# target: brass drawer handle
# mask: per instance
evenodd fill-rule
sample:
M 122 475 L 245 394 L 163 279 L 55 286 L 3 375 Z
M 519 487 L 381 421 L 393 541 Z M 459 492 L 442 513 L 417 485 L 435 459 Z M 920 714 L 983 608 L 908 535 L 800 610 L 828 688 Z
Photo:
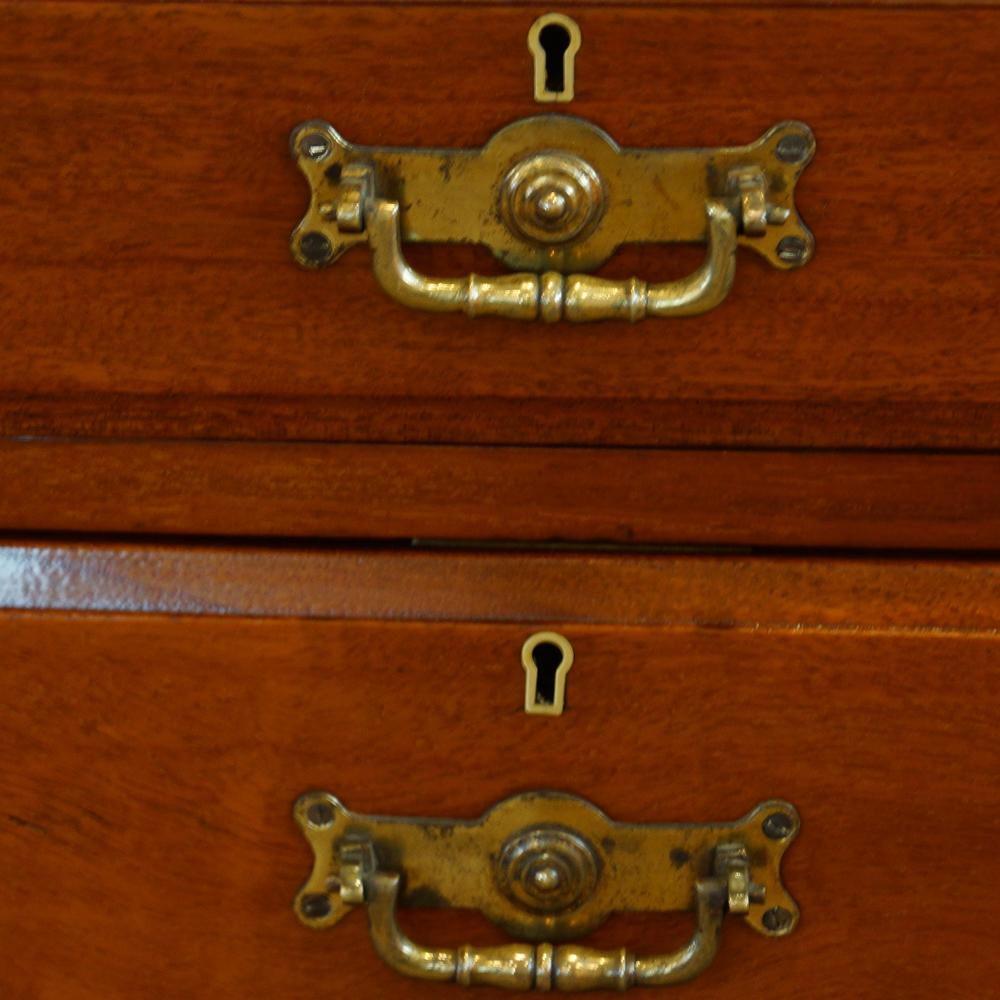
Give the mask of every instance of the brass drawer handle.
M 303 267 L 326 267 L 350 246 L 367 241 L 372 252 L 375 277 L 388 294 L 409 308 L 552 322 L 695 315 L 721 304 L 733 283 L 737 245 L 751 247 L 781 270 L 803 265 L 812 256 L 814 241 L 793 207 L 796 179 L 812 157 L 815 144 L 809 127 L 794 121 L 777 125 L 748 147 L 695 150 L 624 150 L 592 123 L 566 116 L 545 115 L 516 122 L 501 131 L 481 150 L 415 150 L 352 146 L 326 122 L 306 122 L 292 133 L 291 148 L 312 189 L 311 207 L 291 238 L 292 254 Z M 688 278 L 654 285 L 638 279 L 611 281 L 582 274 L 606 261 L 623 242 L 707 242 L 705 263 Z M 507 265 L 527 272 L 495 277 L 436 278 L 422 275 L 408 265 L 401 250 L 404 241 L 483 243 Z
M 526 319 L 585 321 L 617 318 L 634 321 L 647 316 L 683 316 L 704 312 L 719 304 L 730 291 L 735 273 L 736 227 L 734 219 L 721 203 L 709 201 L 707 211 L 709 235 L 707 259 L 700 269 L 684 280 L 650 285 L 638 279 L 611 281 L 580 274 L 564 276 L 552 270 L 542 274 L 520 273 L 500 277 L 430 278 L 413 271 L 402 255 L 398 203 L 379 200 L 373 202 L 369 236 L 375 276 L 383 289 L 397 301 L 413 308 L 443 312 L 462 311 L 471 317 L 489 315 Z
M 304 795 L 295 806 L 295 817 L 314 850 L 313 873 L 296 898 L 296 911 L 303 923 L 316 928 L 331 927 L 356 905 L 365 905 L 375 952 L 395 971 L 416 978 L 522 990 L 563 991 L 672 985 L 692 979 L 710 966 L 718 950 L 724 915 L 737 914 L 760 933 L 778 937 L 794 930 L 799 910 L 780 882 L 780 858 L 799 830 L 798 815 L 789 802 L 766 801 L 737 823 L 696 825 L 635 825 L 615 823 L 585 799 L 551 792 L 530 792 L 502 801 L 477 821 L 406 819 L 351 814 L 331 795 L 321 792 Z M 689 943 L 675 952 L 641 957 L 622 949 L 609 951 L 558 943 L 598 927 L 615 910 L 663 910 L 693 909 L 697 928 Z M 403 934 L 396 920 L 397 905 L 477 907 L 498 925 L 532 942 L 490 947 L 425 948 Z
M 702 880 L 696 884 L 697 930 L 688 945 L 673 953 L 638 958 L 625 949 L 602 950 L 570 944 L 563 945 L 519 943 L 490 947 L 460 946 L 456 948 L 428 949 L 414 943 L 400 930 L 394 914 L 401 880 L 398 874 L 375 873 L 365 888 L 371 936 L 376 953 L 397 972 L 410 977 L 469 985 L 485 985 L 516 990 L 577 991 L 604 989 L 623 990 L 631 986 L 667 986 L 691 980 L 710 966 L 718 950 L 725 907 L 725 879 Z

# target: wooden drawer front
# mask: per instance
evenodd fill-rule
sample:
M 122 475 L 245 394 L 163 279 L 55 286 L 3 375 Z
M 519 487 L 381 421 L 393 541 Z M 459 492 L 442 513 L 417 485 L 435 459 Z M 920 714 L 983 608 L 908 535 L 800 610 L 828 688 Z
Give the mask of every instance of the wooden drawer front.
M 11 998 L 123 997 L 449 996 L 459 988 L 399 979 L 373 955 L 361 913 L 326 932 L 310 932 L 295 920 L 290 902 L 309 869 L 309 853 L 289 814 L 297 794 L 326 787 L 358 811 L 473 817 L 513 791 L 554 786 L 590 798 L 616 818 L 641 822 L 736 818 L 759 800 L 781 795 L 798 805 L 804 826 L 785 861 L 785 882 L 802 907 L 802 924 L 789 938 L 771 942 L 742 927 L 727 927 L 716 964 L 685 990 L 696 996 L 766 998 L 784 991 L 818 998 L 981 997 L 997 979 L 995 896 L 978 883 L 998 838 L 996 567 L 663 559 L 481 557 L 421 557 L 54 549 L 5 550 L 3 587 L 0 768 L 5 893 L 0 904 L 2 993 Z M 567 635 L 576 649 L 565 714 L 557 719 L 524 715 L 520 645 L 542 621 Z M 689 917 L 616 917 L 593 937 L 601 945 L 663 951 L 690 935 Z M 503 941 L 498 930 L 466 913 L 407 910 L 404 925 L 419 939 L 440 944 Z M 117 601 L 118 613 L 73 610 Z M 64 585 L 59 593 L 49 584 L 58 565 Z M 272 588 L 254 584 L 271 566 Z
M 818 238 L 816 259 L 800 272 L 780 274 L 742 250 L 733 294 L 718 311 L 687 321 L 554 327 L 418 313 L 397 305 L 377 291 L 367 250 L 353 249 L 330 272 L 308 273 L 292 265 L 286 242 L 306 203 L 306 185 L 286 152 L 287 131 L 304 119 L 324 115 L 355 143 L 476 147 L 507 122 L 548 109 L 533 102 L 526 33 L 537 11 L 519 5 L 123 4 L 2 4 L 0 119 L 11 137 L 0 173 L 4 336 L 0 352 L 0 429 L 3 433 L 276 440 L 816 447 L 989 448 L 998 442 L 1000 366 L 994 321 L 1000 266 L 991 250 L 1000 194 L 995 178 L 998 9 L 991 7 L 868 8 L 568 5 L 584 33 L 571 112 L 592 120 L 626 146 L 714 146 L 749 142 L 779 120 L 798 117 L 814 127 L 820 151 L 798 186 L 798 207 Z M 658 280 L 690 271 L 703 254 L 699 247 L 630 248 L 607 266 L 605 273 Z M 434 274 L 499 271 L 484 250 L 423 246 L 412 248 L 413 262 Z

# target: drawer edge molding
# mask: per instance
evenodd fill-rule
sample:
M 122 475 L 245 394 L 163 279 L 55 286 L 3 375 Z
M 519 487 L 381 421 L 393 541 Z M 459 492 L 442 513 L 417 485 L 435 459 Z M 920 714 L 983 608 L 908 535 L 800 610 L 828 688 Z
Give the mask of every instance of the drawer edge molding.
M 851 549 L 1000 550 L 1000 455 L 887 452 L 815 452 L 278 444 L 161 441 L 23 440 L 0 441 L 0 531 L 113 533 L 343 539 L 545 542 Z
M 0 543 L 0 609 L 108 614 L 223 616 L 353 620 L 611 624 L 727 630 L 746 629 L 996 633 L 1000 614 L 1000 562 L 976 561 L 705 555 L 344 548 L 319 550 L 269 547 L 40 540 Z

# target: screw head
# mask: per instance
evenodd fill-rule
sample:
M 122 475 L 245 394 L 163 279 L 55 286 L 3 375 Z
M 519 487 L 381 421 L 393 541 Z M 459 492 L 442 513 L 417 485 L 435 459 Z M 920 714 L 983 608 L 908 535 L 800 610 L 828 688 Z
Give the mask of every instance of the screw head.
M 334 816 L 333 810 L 327 802 L 315 802 L 308 807 L 306 815 L 309 822 L 313 825 L 319 827 L 324 827 L 328 826 L 332 823 Z
M 812 144 L 809 137 L 801 133 L 792 133 L 782 138 L 778 143 L 775 150 L 777 156 L 781 161 L 794 164 L 802 162 L 809 156 Z
M 302 256 L 308 263 L 314 266 L 319 266 L 329 261 L 333 253 L 332 245 L 329 239 L 322 233 L 315 231 L 303 233 L 299 241 L 299 249 Z
M 310 132 L 301 140 L 300 147 L 302 153 L 310 159 L 318 161 L 323 159 L 331 152 L 331 144 L 329 138 L 325 135 L 319 132 Z
M 329 915 L 332 909 L 332 905 L 329 898 L 326 894 L 316 893 L 311 893 L 303 896 L 300 902 L 300 910 L 303 915 L 309 919 L 320 919 Z
M 770 932 L 777 934 L 787 933 L 790 930 L 794 920 L 793 914 L 787 909 L 783 907 L 774 907 L 764 912 L 762 919 L 763 926 Z
M 771 814 L 764 821 L 762 825 L 762 829 L 764 833 L 769 839 L 776 840 L 781 840 L 788 836 L 794 830 L 795 824 L 791 816 L 785 813 L 779 811 Z
M 809 247 L 805 240 L 796 236 L 787 236 L 779 241 L 776 251 L 779 259 L 790 264 L 803 264 L 809 256 Z

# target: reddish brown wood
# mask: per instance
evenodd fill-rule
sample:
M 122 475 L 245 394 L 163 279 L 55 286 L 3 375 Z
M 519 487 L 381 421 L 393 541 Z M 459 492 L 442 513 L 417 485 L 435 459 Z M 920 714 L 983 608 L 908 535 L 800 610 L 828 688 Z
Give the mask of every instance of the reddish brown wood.
M 325 114 L 353 141 L 398 144 L 480 144 L 502 124 L 540 109 L 531 99 L 525 33 L 534 11 L 519 5 L 417 5 L 413 6 L 39 3 L 0 7 L 0 124 L 7 137 L 0 180 L 0 260 L 5 333 L 0 344 L 0 433 L 337 440 L 976 448 L 995 449 L 1000 441 L 1000 366 L 996 322 L 1000 266 L 992 249 L 1000 192 L 995 182 L 998 15 L 994 8 L 822 9 L 755 6 L 640 8 L 569 5 L 585 33 L 573 112 L 594 119 L 627 145 L 710 145 L 748 141 L 782 117 L 801 117 L 815 127 L 820 151 L 798 188 L 800 208 L 819 239 L 816 259 L 799 273 L 780 275 L 744 251 L 731 300 L 711 315 L 683 322 L 547 328 L 408 312 L 376 290 L 367 252 L 357 249 L 323 275 L 296 270 L 287 255 L 287 235 L 304 208 L 305 186 L 285 150 L 286 132 L 301 119 Z M 691 269 L 700 249 L 631 249 L 607 267 L 608 273 L 665 276 Z M 498 268 L 483 252 L 421 247 L 411 253 L 417 265 L 450 273 Z
M 981 861 L 992 857 L 1000 830 L 1000 786 L 996 784 L 997 640 L 984 634 L 855 634 L 785 630 L 561 626 L 576 648 L 567 713 L 557 720 L 523 715 L 519 650 L 528 626 L 23 614 L 0 618 L 0 703 L 8 706 L 0 732 L 0 849 L 4 858 L 4 892 L 0 900 L 0 988 L 15 1000 L 67 998 L 442 997 L 448 987 L 404 981 L 387 970 L 371 951 L 362 914 L 354 914 L 333 932 L 309 932 L 298 924 L 289 906 L 310 859 L 289 815 L 293 799 L 308 788 L 330 787 L 353 809 L 393 813 L 475 816 L 495 800 L 523 788 L 553 786 L 588 796 L 617 818 L 639 821 L 732 819 L 761 798 L 784 795 L 801 809 L 804 830 L 788 857 L 784 874 L 804 913 L 799 931 L 778 943 L 730 926 L 716 964 L 684 995 L 759 1000 L 789 993 L 824 1000 L 987 996 L 998 978 L 996 896 L 980 887 Z M 690 935 L 689 920 L 619 920 L 596 936 L 600 944 L 658 951 Z M 414 912 L 404 916 L 411 934 L 437 944 L 503 939 L 479 920 Z
M 996 631 L 1000 622 L 1000 569 L 996 562 L 887 560 L 590 553 L 341 549 L 321 550 L 38 541 L 0 546 L 0 608 L 30 610 L 445 621 L 612 623 L 717 628 L 756 628 Z
M 720 8 L 735 7 L 816 7 L 824 9 L 832 8 L 845 10 L 870 7 L 932 8 L 941 6 L 950 7 L 997 7 L 999 0 L 723 0 L 709 4 L 704 0 L 613 0 L 574 0 L 573 6 L 582 8 L 591 6 L 605 9 L 625 6 L 640 8 L 650 6 L 670 7 L 675 6 L 688 6 Z M 380 3 L 391 3 L 408 8 L 450 5 L 459 2 L 464 6 L 497 7 L 536 7 L 534 0 L 379 0 Z M 362 4 L 357 0 L 213 0 L 222 3 L 271 3 L 340 5 L 354 7 L 371 5 L 374 0 Z M 103 0 L 108 3 L 157 3 L 165 0 Z M 169 0 L 173 6 L 185 3 L 204 3 L 206 0 Z M 76 2 L 76 0 L 61 0 L 61 2 Z
M 430 398 L 355 396 L 334 398 L 314 396 L 254 398 L 221 393 L 211 398 L 191 395 L 149 396 L 108 393 L 75 397 L 13 394 L 0 399 L 0 421 L 7 433 L 26 436 L 61 434 L 89 437 L 196 437 L 221 440 L 244 434 L 262 439 L 360 442 L 393 441 L 404 443 L 513 444 L 526 436 L 534 443 L 627 446 L 638 441 L 662 446 L 755 447 L 766 441 L 774 424 L 786 426 L 785 445 L 831 448 L 864 448 L 872 443 L 872 429 L 878 427 L 878 442 L 887 448 L 908 449 L 916 442 L 927 448 L 947 450 L 954 444 L 959 419 L 966 419 L 961 438 L 970 450 L 995 451 L 1000 437 L 1000 410 L 991 404 L 945 404 L 878 401 L 845 409 L 840 401 L 801 400 L 786 403 L 635 399 L 626 409 L 587 399 L 535 399 L 512 401 L 501 398 L 477 398 L 472 412 L 464 400 L 459 408 L 454 397 Z
M 159 442 L 25 442 L 0 442 L 0 525 L 3 529 L 239 535 L 457 539 L 843 547 L 1000 549 L 1000 456 L 624 450 Z

